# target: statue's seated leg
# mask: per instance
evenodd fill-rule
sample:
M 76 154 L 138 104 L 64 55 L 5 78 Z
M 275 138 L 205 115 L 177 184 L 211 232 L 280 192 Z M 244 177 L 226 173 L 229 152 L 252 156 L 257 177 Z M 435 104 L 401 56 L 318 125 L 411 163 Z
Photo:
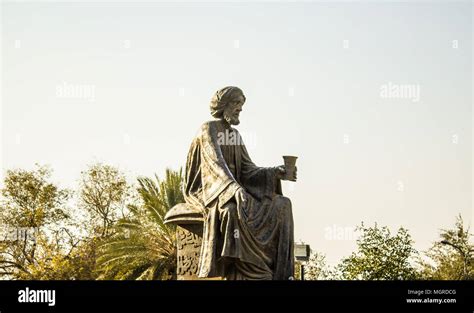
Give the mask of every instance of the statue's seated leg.
M 272 279 L 272 272 L 268 265 L 261 260 L 267 257 L 262 255 L 262 243 L 257 239 L 258 235 L 255 230 L 247 224 L 247 221 L 243 221 L 239 219 L 239 214 L 237 210 L 237 206 L 235 202 L 231 201 L 219 208 L 220 231 L 222 240 L 221 256 L 223 256 L 222 262 L 225 262 L 225 276 L 227 280 L 268 280 Z M 248 262 L 253 259 L 259 262 Z
M 274 204 L 273 207 L 278 211 L 277 215 L 279 227 L 279 238 L 277 251 L 278 251 L 277 261 L 274 267 L 274 274 L 273 279 L 278 280 L 287 280 L 294 276 L 294 257 L 293 253 L 294 239 L 294 229 L 292 209 L 292 205 L 290 199 L 282 195 L 278 195 L 273 199 Z
M 282 195 L 276 195 L 274 199 L 275 204 L 274 207 L 279 210 L 279 216 L 281 216 L 287 218 L 288 216 L 292 216 L 292 204 L 290 199 L 289 198 Z
M 237 206 L 235 202 L 231 201 L 222 206 L 218 209 L 220 225 L 220 233 L 221 241 L 218 248 L 221 252 L 222 259 L 219 261 L 224 263 L 225 273 L 227 279 L 231 280 L 235 279 L 235 264 L 238 260 L 238 252 L 240 249 L 240 234 L 241 230 L 238 221 Z

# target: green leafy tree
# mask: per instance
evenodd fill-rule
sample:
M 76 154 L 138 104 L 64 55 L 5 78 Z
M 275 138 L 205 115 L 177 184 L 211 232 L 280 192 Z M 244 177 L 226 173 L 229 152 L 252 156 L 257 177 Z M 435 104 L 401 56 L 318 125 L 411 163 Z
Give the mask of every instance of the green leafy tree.
M 124 212 L 129 194 L 129 189 L 124 175 L 116 168 L 112 166 L 98 163 L 90 165 L 86 171 L 83 171 L 80 183 L 80 207 L 89 213 L 91 218 L 91 224 L 94 229 L 93 231 L 103 238 L 109 236 L 111 231 L 111 227 Z
M 19 272 L 18 279 L 39 280 L 92 280 L 96 279 L 97 275 L 95 268 L 96 259 L 94 246 L 93 243 L 96 239 L 83 240 L 79 241 L 77 245 L 72 247 L 67 251 L 56 241 L 52 241 L 41 235 L 37 239 L 38 243 L 41 247 L 37 254 L 36 262 L 27 266 L 28 273 L 24 272 Z
M 474 279 L 474 246 L 470 241 L 471 234 L 469 228 L 465 228 L 461 214 L 456 219 L 455 226 L 453 229 L 441 230 L 440 238 L 426 253 L 428 259 L 420 260 L 422 277 L 425 279 L 448 280 L 470 280 Z
M 19 169 L 7 171 L 2 191 L 0 217 L 3 233 L 0 239 L 0 277 L 15 279 L 35 279 L 35 269 L 43 262 L 48 262 L 52 257 L 52 252 L 64 251 L 67 247 L 65 240 L 56 240 L 59 233 L 67 230 L 66 226 L 69 216 L 66 204 L 72 192 L 62 189 L 50 182 L 51 170 L 46 167 L 37 165 L 36 170 L 28 171 Z
M 129 205 L 130 215 L 119 220 L 116 224 L 116 232 L 101 248 L 101 254 L 98 260 L 102 273 L 100 279 L 121 279 L 132 280 L 171 279 L 175 273 L 176 263 L 175 226 L 164 223 L 164 217 L 167 211 L 175 205 L 184 202 L 182 191 L 182 171 L 177 172 L 167 169 L 165 179 L 161 181 L 156 175 L 155 180 L 148 178 L 139 178 L 137 190 L 141 200 L 141 205 Z
M 65 189 L 61 189 L 49 181 L 51 175 L 51 171 L 48 167 L 36 165 L 36 169 L 31 171 L 22 170 L 20 169 L 7 171 L 4 181 L 4 187 L 2 190 L 2 207 L 1 218 L 3 223 L 9 225 L 17 227 L 30 227 L 34 228 L 41 227 L 60 221 L 68 217 L 67 211 L 65 207 L 66 202 L 71 197 L 71 192 Z
M 395 235 L 392 235 L 388 227 L 378 227 L 376 223 L 374 227 L 365 227 L 363 223 L 356 229 L 362 233 L 357 242 L 358 250 L 347 258 L 343 259 L 341 264 L 337 265 L 341 279 L 360 280 L 397 280 L 416 279 L 418 276 L 416 270 L 411 264 L 418 252 L 412 246 L 413 241 L 407 230 L 401 227 Z

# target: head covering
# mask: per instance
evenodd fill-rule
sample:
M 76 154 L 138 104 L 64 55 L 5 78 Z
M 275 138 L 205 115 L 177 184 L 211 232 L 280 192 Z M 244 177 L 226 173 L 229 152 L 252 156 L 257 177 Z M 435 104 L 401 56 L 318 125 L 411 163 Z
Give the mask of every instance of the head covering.
M 216 118 L 220 118 L 223 116 L 223 112 L 226 105 L 232 102 L 237 96 L 241 95 L 245 98 L 241 89 L 237 87 L 231 86 L 227 86 L 217 91 L 212 98 L 210 104 L 211 115 Z

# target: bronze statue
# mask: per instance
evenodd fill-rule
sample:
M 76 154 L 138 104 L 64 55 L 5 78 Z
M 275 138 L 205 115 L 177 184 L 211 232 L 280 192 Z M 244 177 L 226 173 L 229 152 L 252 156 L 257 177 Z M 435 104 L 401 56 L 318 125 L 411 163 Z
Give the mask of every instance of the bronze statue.
M 239 116 L 246 99 L 241 89 L 234 87 L 225 87 L 215 93 L 210 103 L 211 115 L 216 119 L 202 124 L 200 132 L 192 142 L 187 159 L 184 187 L 186 205 L 201 208 L 204 226 L 197 273 L 200 278 L 221 277 L 231 280 L 241 279 L 252 280 L 287 280 L 293 278 L 294 272 L 293 241 L 294 232 L 291 202 L 281 193 L 281 180 L 296 181 L 296 171 L 286 171 L 285 166 L 269 167 L 259 167 L 254 164 L 249 156 L 238 131 L 231 126 L 240 124 Z

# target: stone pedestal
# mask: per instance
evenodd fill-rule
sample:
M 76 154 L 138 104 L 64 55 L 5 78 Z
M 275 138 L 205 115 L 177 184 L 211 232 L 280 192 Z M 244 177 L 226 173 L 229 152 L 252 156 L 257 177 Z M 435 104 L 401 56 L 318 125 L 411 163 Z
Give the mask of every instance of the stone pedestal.
M 176 233 L 177 241 L 177 280 L 194 280 L 198 279 L 197 274 L 202 239 L 203 227 L 202 223 L 200 224 L 191 224 L 177 225 Z
M 202 210 L 183 203 L 175 206 L 169 210 L 165 217 L 165 223 L 172 223 L 177 225 L 176 231 L 177 249 L 177 280 L 207 280 L 209 279 L 198 278 L 197 276 L 203 230 L 203 219 Z M 211 278 L 210 280 L 215 280 L 221 278 Z

